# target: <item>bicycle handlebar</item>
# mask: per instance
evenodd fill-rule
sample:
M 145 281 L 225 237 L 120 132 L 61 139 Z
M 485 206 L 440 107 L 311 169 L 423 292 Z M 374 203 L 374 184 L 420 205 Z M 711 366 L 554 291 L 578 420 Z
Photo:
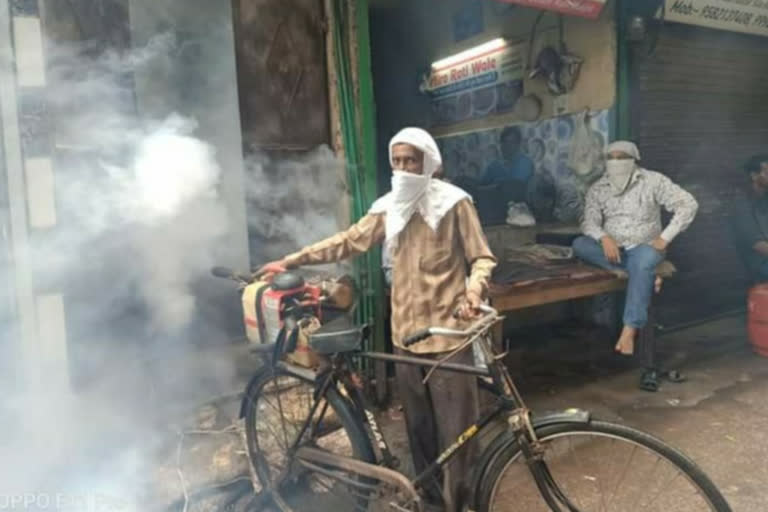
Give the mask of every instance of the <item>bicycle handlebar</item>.
M 212 267 L 210 271 L 214 277 L 236 281 L 244 283 L 249 283 L 258 278 L 262 277 L 267 274 L 276 274 L 286 272 L 287 269 L 281 266 L 267 264 L 256 271 L 249 274 L 241 273 L 227 267 L 219 266 Z
M 485 314 L 482 316 L 465 330 L 460 330 L 438 327 L 431 327 L 417 332 L 408 336 L 403 339 L 403 346 L 406 348 L 435 335 L 454 338 L 466 338 L 477 332 L 481 327 L 486 328 L 492 324 L 489 320 L 494 320 L 498 318 L 498 311 L 490 306 L 481 305 L 478 309 Z
M 226 267 L 216 266 L 211 268 L 211 274 L 215 277 L 221 278 L 230 279 L 235 272 L 231 269 Z
M 237 272 L 232 269 L 225 267 L 220 266 L 216 266 L 211 268 L 211 273 L 214 277 L 231 280 L 243 282 L 250 282 L 252 278 L 248 275 Z
M 427 338 L 433 336 L 429 329 L 425 329 L 406 337 L 403 341 L 403 346 L 408 347 Z

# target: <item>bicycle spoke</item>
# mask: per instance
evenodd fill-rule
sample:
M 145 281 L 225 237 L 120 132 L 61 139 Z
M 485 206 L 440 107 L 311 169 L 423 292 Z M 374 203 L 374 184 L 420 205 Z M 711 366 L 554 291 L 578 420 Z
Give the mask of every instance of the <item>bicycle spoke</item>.
M 656 468 L 661 460 L 661 458 L 657 457 L 656 461 L 653 466 L 649 472 L 650 475 L 654 474 Z M 633 505 L 632 510 L 636 510 L 643 496 L 642 492 L 638 495 L 638 499 Z M 639 489 L 642 489 L 642 486 L 639 486 Z
M 611 498 L 608 503 L 609 507 L 613 501 L 618 491 L 622 486 L 630 467 L 638 448 L 636 445 L 633 445 L 633 449 L 630 453 L 629 458 L 626 464 L 625 463 L 625 468 L 612 493 Z M 613 445 L 617 444 L 615 438 L 612 442 Z
M 263 387 L 265 391 L 259 395 L 258 403 L 253 405 L 258 412 L 254 423 L 255 437 L 254 441 L 256 448 L 260 453 L 253 455 L 257 458 L 255 463 L 267 480 L 262 483 L 271 486 L 276 484 L 281 475 L 285 474 L 289 463 L 286 456 L 289 446 L 286 441 L 295 438 L 298 433 L 298 429 L 292 421 L 288 421 L 287 414 L 291 417 L 299 416 L 301 411 L 305 410 L 307 392 L 302 389 L 303 384 L 299 382 L 293 382 L 281 378 L 278 382 L 271 382 Z M 288 410 L 292 403 L 298 404 L 296 409 Z M 280 420 L 280 426 L 275 425 Z
M 663 485 L 659 491 L 653 498 L 652 500 L 648 502 L 648 503 L 644 509 L 647 510 L 650 505 L 660 496 L 666 487 L 667 487 L 673 482 L 681 475 L 678 471 L 671 480 L 668 480 L 667 484 Z
M 602 477 L 599 475 L 595 476 L 598 488 L 600 493 L 601 509 L 602 510 L 608 511 L 607 506 L 605 502 L 605 493 L 603 488 Z
M 281 436 L 274 430 L 273 426 L 269 420 L 268 420 L 261 424 L 262 427 L 268 429 L 278 444 L 280 443 L 280 438 Z M 288 447 L 287 444 L 283 444 L 283 445 L 279 447 L 283 449 L 283 450 L 287 451 Z
M 598 477 L 588 474 L 584 465 L 583 461 L 581 457 L 574 457 L 578 461 L 577 465 L 581 467 L 581 471 L 579 472 L 582 476 L 584 478 L 594 483 L 598 480 Z M 573 439 L 569 438 L 570 447 L 571 453 L 575 455 L 575 451 L 573 447 Z M 601 497 L 601 511 L 605 512 L 605 504 Z
M 277 406 L 264 396 L 262 397 L 264 402 L 274 411 L 281 420 L 281 425 L 283 432 L 284 441 L 282 445 L 283 450 L 287 451 L 290 446 L 288 439 L 287 429 L 285 423 L 285 414 L 281 407 L 282 401 L 279 394 L 277 398 L 278 402 Z M 300 429 L 291 423 L 291 433 L 290 437 L 292 441 Z M 272 431 L 275 436 L 277 440 L 280 437 Z
M 575 451 L 573 447 L 573 443 L 570 439 L 569 446 L 571 454 L 571 457 L 575 460 L 576 458 Z M 582 503 L 580 500 L 576 500 L 579 507 L 583 509 L 584 508 Z

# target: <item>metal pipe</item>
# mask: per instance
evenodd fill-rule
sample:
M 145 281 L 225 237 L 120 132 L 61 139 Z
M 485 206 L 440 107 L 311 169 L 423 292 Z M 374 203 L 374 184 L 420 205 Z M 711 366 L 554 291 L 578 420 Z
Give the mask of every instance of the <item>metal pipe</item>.
M 353 355 L 373 360 L 379 360 L 416 366 L 431 367 L 435 365 L 438 361 L 429 359 L 374 352 L 360 352 Z M 469 374 L 486 377 L 491 374 L 485 369 L 467 365 L 452 363 L 444 363 L 440 365 L 441 369 L 459 373 Z

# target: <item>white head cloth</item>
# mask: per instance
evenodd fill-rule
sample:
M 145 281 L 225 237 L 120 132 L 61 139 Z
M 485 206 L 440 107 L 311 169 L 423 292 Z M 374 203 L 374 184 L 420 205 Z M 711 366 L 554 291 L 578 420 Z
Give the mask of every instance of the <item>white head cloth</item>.
M 604 152 L 606 155 L 614 151 L 618 151 L 622 152 L 631 156 L 636 160 L 640 161 L 640 155 L 639 151 L 637 147 L 633 142 L 627 141 L 616 141 L 611 143 L 606 147 Z
M 465 191 L 455 186 L 432 177 L 442 165 L 442 158 L 437 144 L 430 134 L 421 128 L 408 127 L 402 130 L 391 139 L 389 146 L 390 163 L 392 162 L 393 146 L 407 143 L 422 152 L 424 156 L 422 175 L 411 174 L 399 169 L 393 169 L 392 191 L 378 199 L 372 206 L 369 213 L 375 214 L 386 213 L 385 230 L 386 234 L 384 259 L 391 261 L 392 253 L 396 248 L 398 236 L 405 227 L 414 213 L 418 211 L 429 227 L 436 231 L 440 221 L 453 206 L 463 199 L 472 199 Z

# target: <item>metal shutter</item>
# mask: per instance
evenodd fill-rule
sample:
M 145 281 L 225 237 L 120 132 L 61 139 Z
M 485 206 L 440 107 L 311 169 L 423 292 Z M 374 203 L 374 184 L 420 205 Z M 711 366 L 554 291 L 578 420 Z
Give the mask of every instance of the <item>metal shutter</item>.
M 768 151 L 768 39 L 677 24 L 667 24 L 662 30 L 654 56 L 634 54 L 632 69 L 632 126 L 634 137 L 640 148 L 644 167 L 664 173 L 696 196 L 700 205 L 699 214 L 691 228 L 672 245 L 669 258 L 678 266 L 679 274 L 668 284 L 660 302 L 661 324 L 670 325 L 703 318 L 712 314 L 740 307 L 744 304 L 746 284 L 744 269 L 732 245 L 727 224 L 727 213 L 747 181 L 740 167 L 751 154 Z

